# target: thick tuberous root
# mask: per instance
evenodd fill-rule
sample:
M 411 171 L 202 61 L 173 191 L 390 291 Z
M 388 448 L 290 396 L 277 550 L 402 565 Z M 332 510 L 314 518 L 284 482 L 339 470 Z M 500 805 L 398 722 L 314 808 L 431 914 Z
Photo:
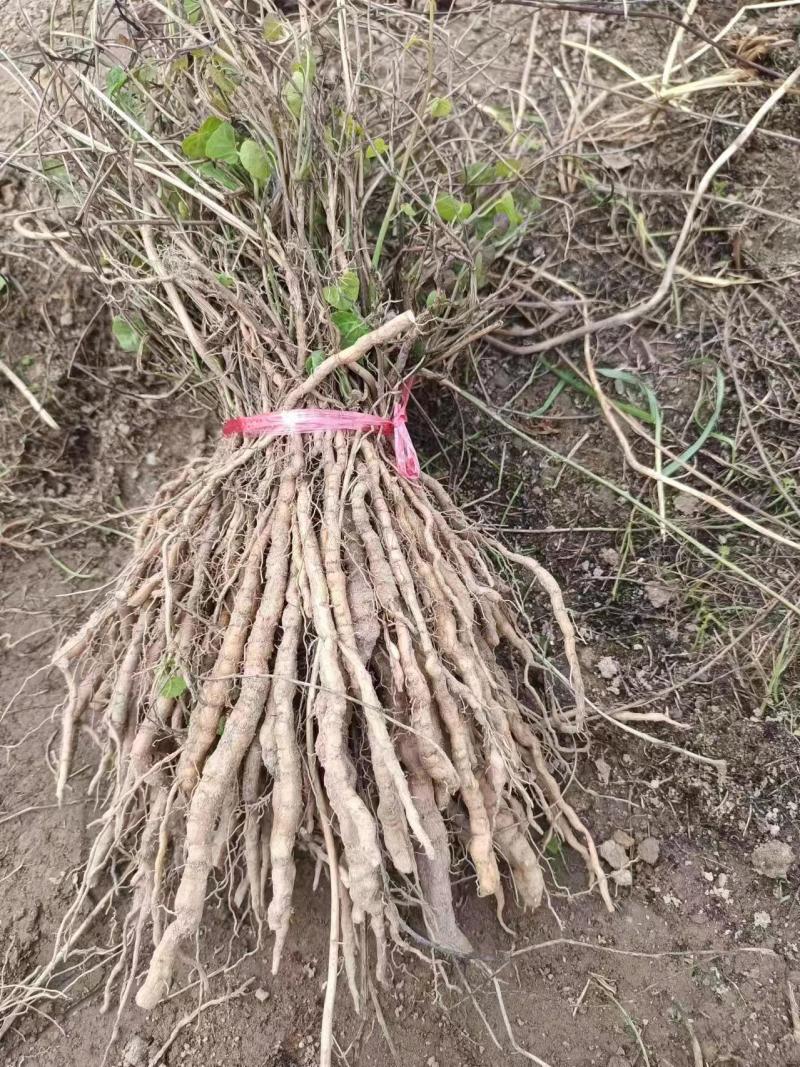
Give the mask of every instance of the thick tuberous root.
M 103 750 L 90 790 L 98 806 L 97 832 L 78 891 L 60 929 L 52 963 L 33 977 L 40 991 L 112 903 L 125 910 L 105 998 L 153 1009 L 179 984 L 194 953 L 202 966 L 204 909 L 225 902 L 235 931 L 250 923 L 275 970 L 302 926 L 293 912 L 298 858 L 308 853 L 330 884 L 332 950 L 324 1016 L 329 1022 L 340 950 L 353 1000 L 364 1002 L 367 972 L 386 979 L 392 946 L 425 944 L 453 957 L 481 951 L 460 927 L 452 883 L 487 898 L 487 912 L 510 924 L 510 903 L 533 910 L 545 892 L 543 852 L 554 834 L 575 850 L 610 908 L 610 898 L 591 835 L 563 791 L 586 740 L 587 717 L 574 631 L 557 583 L 541 565 L 483 536 L 435 481 L 418 470 L 405 420 L 410 378 L 420 364 L 447 368 L 506 312 L 514 257 L 536 223 L 541 162 L 516 161 L 524 131 L 484 120 L 491 109 L 470 96 L 483 63 L 453 52 L 455 37 L 431 14 L 399 16 L 390 4 L 303 4 L 297 20 L 264 16 L 270 5 L 203 0 L 181 16 L 181 4 L 94 5 L 79 33 L 54 35 L 36 100 L 47 161 L 66 221 L 52 229 L 106 288 L 125 352 L 185 394 L 231 435 L 166 482 L 135 530 L 131 557 L 110 595 L 52 660 L 67 682 L 57 797 L 70 799 L 75 742 L 87 730 Z M 467 86 L 446 110 L 435 152 L 429 151 L 432 94 L 447 84 Z M 496 575 L 497 561 L 534 578 L 525 604 Z M 479 128 L 492 168 L 477 181 L 470 130 Z M 263 412 L 284 421 L 274 436 L 241 436 Z M 546 623 L 547 642 L 525 617 L 532 604 Z
M 135 1001 L 150 1010 L 170 991 L 183 950 L 194 942 L 225 851 L 235 858 L 239 906 L 273 934 L 273 970 L 293 929 L 292 906 L 297 852 L 325 853 L 305 749 L 310 737 L 341 858 L 339 891 L 351 971 L 361 923 L 368 925 L 380 963 L 388 930 L 396 934 L 398 900 L 417 899 L 403 922 L 447 953 L 469 955 L 474 949 L 455 919 L 450 872 L 461 856 L 472 866 L 477 894 L 494 896 L 498 915 L 510 893 L 523 908 L 537 908 L 545 889 L 539 850 L 550 832 L 575 843 L 605 898 L 609 899 L 591 838 L 559 787 L 575 739 L 559 744 L 583 718 L 582 706 L 554 710 L 515 680 L 543 656 L 514 610 L 509 590 L 491 576 L 483 543 L 440 490 L 435 495 L 421 483 L 401 483 L 390 459 L 367 437 L 328 434 L 321 438 L 276 439 L 263 446 L 222 447 L 147 528 L 112 600 L 55 659 L 70 681 L 60 781 L 67 782 L 72 738 L 81 715 L 91 715 L 105 738 L 111 799 L 87 875 L 94 884 L 124 856 L 137 856 L 127 880 L 135 889 L 138 925 L 149 924 L 155 946 Z M 561 612 L 562 644 L 574 647 L 569 617 Z

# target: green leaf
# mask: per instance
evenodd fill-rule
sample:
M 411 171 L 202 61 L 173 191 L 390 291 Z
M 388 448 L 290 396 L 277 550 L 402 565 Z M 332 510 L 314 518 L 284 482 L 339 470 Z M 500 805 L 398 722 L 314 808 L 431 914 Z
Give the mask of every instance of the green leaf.
M 197 131 L 187 136 L 182 143 L 182 151 L 189 159 L 201 159 L 207 157 L 206 146 L 209 138 L 222 124 L 222 120 L 215 116 L 208 116 Z
M 235 177 L 213 163 L 206 162 L 199 165 L 197 168 L 198 173 L 206 179 L 217 184 L 230 191 L 235 192 L 239 192 L 243 190 L 243 184 Z
M 366 159 L 372 159 L 389 152 L 389 147 L 386 141 L 381 137 L 376 137 L 366 150 Z
M 206 139 L 205 152 L 206 156 L 211 159 L 233 164 L 238 162 L 239 156 L 236 146 L 236 134 L 232 125 L 228 122 L 221 122 Z
M 211 78 L 214 83 L 222 92 L 227 97 L 232 96 L 236 89 L 237 85 L 241 80 L 232 69 L 217 62 L 213 62 L 211 72 Z
M 113 99 L 119 91 L 128 81 L 128 74 L 121 66 L 115 65 L 107 72 L 106 79 L 106 88 L 109 96 Z
M 369 328 L 359 313 L 353 310 L 337 310 L 331 316 L 332 321 L 340 333 L 340 340 L 343 348 L 350 347 L 361 337 L 369 332 Z
M 183 8 L 185 17 L 188 22 L 193 25 L 197 24 L 201 17 L 202 9 L 200 0 L 183 0 Z
M 353 304 L 358 299 L 360 288 L 359 278 L 354 271 L 350 270 L 344 272 L 339 280 L 338 288 L 344 297 Z
M 324 351 L 319 349 L 313 351 L 306 360 L 305 365 L 305 370 L 307 375 L 310 375 L 319 367 L 326 357 Z
M 347 372 L 342 368 L 337 368 L 336 372 L 336 376 L 342 395 L 345 400 L 349 400 L 352 392 L 347 375 Z
M 4 293 L 8 288 L 8 282 L 5 276 L 0 275 L 0 294 Z
M 270 15 L 266 17 L 262 26 L 262 37 L 267 43 L 274 44 L 280 43 L 289 37 L 289 29 L 286 23 L 275 15 Z
M 446 222 L 462 221 L 467 218 L 472 214 L 472 206 L 469 202 L 461 201 L 450 194 L 446 194 L 436 199 L 435 204 L 436 211 L 442 219 Z
M 226 288 L 231 290 L 235 288 L 235 279 L 231 274 L 223 272 L 215 275 L 217 281 Z
M 268 155 L 265 149 L 254 140 L 245 139 L 239 149 L 239 158 L 243 167 L 254 180 L 261 183 L 266 182 L 272 173 L 272 169 Z
M 217 728 L 217 736 L 222 737 L 224 733 L 227 721 L 227 716 L 223 715 L 220 718 Z
M 122 350 L 126 352 L 139 352 L 143 341 L 143 336 L 139 331 L 132 323 L 122 316 L 114 316 L 112 323 L 112 333 Z
M 173 674 L 166 679 L 161 688 L 160 695 L 169 699 L 178 699 L 188 688 L 188 684 L 181 675 Z
M 493 167 L 495 176 L 498 180 L 509 180 L 522 177 L 522 165 L 521 161 L 512 159 L 504 159 L 497 162 Z
M 416 213 L 414 207 L 409 202 L 405 202 L 399 205 L 398 211 L 403 214 L 410 218 L 414 218 Z
M 316 61 L 312 52 L 306 51 L 301 59 L 293 63 L 291 69 L 294 74 L 301 74 L 306 85 L 310 85 L 314 82 L 316 74 Z
M 345 135 L 354 138 L 361 138 L 365 136 L 366 132 L 363 126 L 356 120 L 354 116 L 348 114 L 343 117 L 342 128 Z
M 153 60 L 146 60 L 133 70 L 133 78 L 140 84 L 148 87 L 158 83 L 160 78 L 159 67 Z
M 563 858 L 563 847 L 561 839 L 557 836 L 553 835 L 544 850 L 545 854 L 550 857 L 554 857 Z
M 482 242 L 494 229 L 494 223 L 491 217 L 487 215 L 481 215 L 473 221 L 472 225 L 477 238 Z
M 305 87 L 305 78 L 301 72 L 296 71 L 288 82 L 284 86 L 282 93 L 284 102 L 288 109 L 295 118 L 299 120 L 302 110 Z
M 721 415 L 725 392 L 725 377 L 720 368 L 717 366 L 715 380 L 715 399 L 713 412 L 697 439 L 679 456 L 677 460 L 670 463 L 665 467 L 663 473 L 667 476 L 677 474 L 683 464 L 689 462 L 712 434 Z
M 434 309 L 438 303 L 442 300 L 442 294 L 437 290 L 433 290 L 427 294 L 426 301 L 425 301 L 427 309 Z
M 323 288 L 322 294 L 324 299 L 329 306 L 339 309 L 346 309 L 346 305 L 343 300 L 342 294 L 337 286 L 328 286 Z
M 465 184 L 476 187 L 488 184 L 493 180 L 495 169 L 492 164 L 485 162 L 475 162 L 465 166 Z
M 453 108 L 451 100 L 446 97 L 433 97 L 428 106 L 428 111 L 431 117 L 435 119 L 443 119 L 448 117 L 452 114 Z
M 510 191 L 507 191 L 493 203 L 492 208 L 495 215 L 501 213 L 505 215 L 512 226 L 517 226 L 523 221 L 523 217 L 519 212 L 514 201 L 514 197 Z
M 358 276 L 355 272 L 347 270 L 341 277 L 337 285 L 333 286 L 328 286 L 323 289 L 323 297 L 330 306 L 343 311 L 351 310 L 354 303 L 358 298 L 360 287 Z

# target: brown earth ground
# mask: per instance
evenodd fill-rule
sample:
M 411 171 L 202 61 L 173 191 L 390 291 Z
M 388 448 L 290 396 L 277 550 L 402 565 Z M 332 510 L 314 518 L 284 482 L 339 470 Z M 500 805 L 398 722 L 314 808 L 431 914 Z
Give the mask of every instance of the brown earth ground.
M 790 989 L 800 990 L 800 884 L 795 866 L 785 879 L 766 879 L 751 866 L 753 847 L 776 838 L 798 847 L 800 710 L 787 673 L 781 698 L 762 703 L 754 659 L 725 659 L 652 706 L 692 727 L 685 735 L 654 726 L 654 733 L 730 763 L 728 776 L 600 727 L 570 795 L 601 841 L 627 833 L 634 885 L 617 891 L 613 916 L 589 893 L 574 856 L 550 855 L 552 908 L 509 917 L 513 938 L 498 928 L 489 902 L 476 900 L 471 883 L 456 888 L 457 908 L 464 930 L 487 958 L 515 947 L 520 954 L 497 962 L 496 987 L 480 973 L 396 957 L 392 985 L 359 1020 L 341 994 L 335 1030 L 343 1064 L 402 1062 L 410 1067 L 498 1064 L 526 1059 L 559 1067 L 676 1067 L 800 1063 L 800 1044 L 791 1039 Z M 33 387 L 61 429 L 45 431 L 13 390 L 2 381 L 0 597 L 0 749 L 0 984 L 12 983 L 47 955 L 92 836 L 96 807 L 84 797 L 96 760 L 90 740 L 82 740 L 68 804 L 55 807 L 51 752 L 62 693 L 46 666 L 54 645 L 87 611 L 123 558 L 132 514 L 182 461 L 218 431 L 121 359 L 110 341 L 107 314 L 74 270 L 51 254 L 35 255 L 12 236 L 11 223 L 30 195 L 20 180 L 5 172 L 0 189 L 9 244 L 1 269 L 14 288 L 1 297 L 0 357 Z M 502 525 L 524 550 L 534 552 L 557 574 L 582 633 L 584 662 L 594 698 L 604 708 L 645 697 L 687 677 L 725 641 L 725 624 L 707 623 L 710 578 L 659 540 L 656 528 L 635 527 L 632 546 L 626 541 L 630 508 L 616 494 L 528 448 L 470 407 L 422 390 L 414 428 L 420 449 L 477 521 Z M 220 998 L 253 979 L 242 996 L 208 1007 L 159 1055 L 175 1027 L 200 1004 L 198 984 L 151 1013 L 125 1010 L 113 1046 L 114 1012 L 99 1014 L 103 975 L 98 969 L 76 985 L 68 1009 L 54 999 L 51 1018 L 26 1018 L 10 1036 L 0 1060 L 15 1067 L 182 1064 L 275 1067 L 316 1063 L 327 954 L 328 897 L 324 882 L 314 891 L 312 866 L 301 864 L 291 945 L 275 979 L 249 926 L 232 931 L 223 893 L 208 903 L 202 936 L 215 967 L 205 999 Z M 596 408 L 567 391 L 530 432 L 560 454 L 574 453 L 589 469 L 638 493 L 651 491 L 632 478 Z M 661 399 L 677 416 L 692 412 L 694 357 L 708 345 L 702 326 L 688 316 L 681 325 L 662 323 L 655 365 L 629 338 L 605 342 L 608 362 L 650 373 Z M 737 161 L 728 180 L 753 189 L 769 178 L 766 203 L 779 212 L 796 204 L 797 144 L 762 140 Z M 528 376 L 529 360 L 489 352 L 471 386 L 497 407 L 515 392 Z M 796 229 L 776 234 L 758 217 L 742 238 L 752 255 L 773 255 L 784 278 L 796 266 Z M 642 49 L 638 30 L 605 22 L 600 39 L 607 50 Z M 781 349 L 771 318 L 763 308 L 752 320 L 751 343 Z M 16 9 L 0 15 L 4 38 L 23 50 L 29 33 Z M 515 19 L 502 46 L 509 57 L 523 56 L 528 21 Z M 535 411 L 554 384 L 536 382 L 519 403 Z M 460 425 L 467 444 L 437 443 L 436 427 Z M 659 842 L 657 863 L 634 860 L 645 837 Z M 791 565 L 772 558 L 768 565 L 779 585 L 792 581 Z M 14 96 L 8 96 L 7 141 L 20 127 Z M 789 324 L 800 316 L 789 295 L 780 310 Z M 706 531 L 702 514 L 685 518 L 698 533 Z

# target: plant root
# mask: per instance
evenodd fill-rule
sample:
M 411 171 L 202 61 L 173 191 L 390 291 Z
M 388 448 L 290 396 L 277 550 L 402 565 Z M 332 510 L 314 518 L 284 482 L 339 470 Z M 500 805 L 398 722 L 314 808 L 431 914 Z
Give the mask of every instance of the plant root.
M 517 695 L 513 677 L 543 658 L 515 616 L 510 592 L 490 573 L 486 545 L 440 490 L 399 481 L 389 461 L 369 438 L 276 439 L 235 465 L 226 444 L 183 484 L 175 506 L 148 524 L 114 599 L 115 611 L 100 611 L 54 659 L 68 680 L 60 780 L 67 781 L 75 723 L 90 713 L 107 744 L 106 777 L 112 793 L 85 877 L 94 886 L 125 856 L 135 856 L 128 882 L 136 891 L 114 977 L 130 986 L 133 945 L 140 959 L 143 927 L 149 923 L 155 947 L 136 1003 L 150 1010 L 169 992 L 183 948 L 198 932 L 215 866 L 222 872 L 229 852 L 242 867 L 238 885 L 273 934 L 273 971 L 290 933 L 297 850 L 323 856 L 322 825 L 300 738 L 310 735 L 337 850 L 340 929 L 346 976 L 353 1000 L 360 1003 L 357 975 L 358 929 L 366 922 L 374 934 L 379 978 L 384 969 L 386 929 L 399 930 L 389 892 L 393 878 L 405 878 L 414 889 L 430 942 L 462 955 L 473 952 L 454 915 L 450 870 L 464 839 L 480 895 L 494 895 L 501 914 L 505 869 L 523 907 L 538 908 L 545 888 L 536 843 L 555 832 L 578 849 L 610 905 L 605 881 L 590 834 L 565 798 L 558 782 L 570 747 L 558 751 L 559 730 L 569 738 L 583 723 L 582 692 L 572 630 L 554 581 L 537 563 L 535 572 L 564 640 L 576 704 L 566 711 L 526 698 L 531 682 Z M 114 679 L 100 711 L 87 711 L 109 669 Z M 168 613 L 164 590 L 173 589 Z

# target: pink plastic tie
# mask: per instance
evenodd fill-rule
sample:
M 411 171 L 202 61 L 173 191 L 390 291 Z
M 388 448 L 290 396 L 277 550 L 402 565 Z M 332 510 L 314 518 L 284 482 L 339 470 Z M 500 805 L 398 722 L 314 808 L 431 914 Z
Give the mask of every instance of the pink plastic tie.
M 358 412 L 312 408 L 300 408 L 283 412 L 271 412 L 231 419 L 224 424 L 222 432 L 225 437 L 239 434 L 254 436 L 265 434 L 277 436 L 340 430 L 376 430 L 383 435 L 393 437 L 395 457 L 398 473 L 410 480 L 419 480 L 421 467 L 407 428 L 407 408 L 412 386 L 412 382 L 405 382 L 402 388 L 400 399 L 395 404 L 392 417 L 388 418 Z

